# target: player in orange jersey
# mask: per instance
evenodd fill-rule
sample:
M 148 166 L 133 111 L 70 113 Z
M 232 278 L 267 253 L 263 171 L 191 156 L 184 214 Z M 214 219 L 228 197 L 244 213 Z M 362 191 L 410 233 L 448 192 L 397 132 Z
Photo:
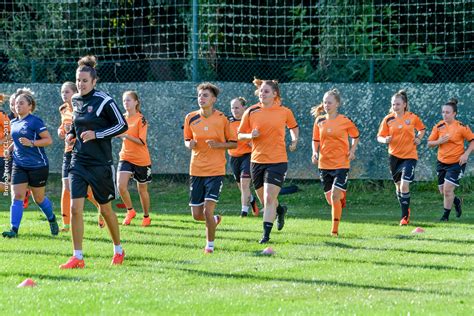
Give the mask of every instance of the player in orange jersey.
M 380 125 L 377 137 L 378 142 L 388 145 L 390 169 L 391 174 L 396 187 L 396 195 L 401 208 L 401 215 L 400 226 L 408 225 L 410 218 L 410 197 L 409 184 L 414 181 L 415 173 L 414 173 L 418 158 L 417 150 L 416 146 L 420 144 L 426 130 L 424 125 L 418 116 L 409 111 L 407 94 L 403 89 L 392 95 L 390 112 L 382 121 Z
M 240 216 L 242 217 L 246 217 L 251 206 L 254 217 L 259 215 L 259 211 L 255 197 L 251 193 L 250 159 L 252 147 L 250 141 L 238 141 L 236 149 L 229 149 L 228 153 L 230 157 L 230 163 L 234 177 L 241 192 L 241 204 L 242 206 Z M 243 97 L 239 97 L 231 100 L 231 108 L 232 116 L 229 117 L 231 128 L 236 135 L 242 116 L 247 107 L 246 105 L 247 101 Z
M 299 128 L 291 110 L 281 104 L 281 96 L 278 82 L 273 80 L 261 80 L 256 78 L 253 82 L 257 89 L 255 93 L 259 98 L 260 102 L 250 107 L 244 112 L 238 132 L 238 140 L 252 140 L 251 167 L 251 178 L 260 201 L 263 206 L 263 237 L 259 242 L 263 244 L 269 242 L 273 223 L 277 218 L 277 228 L 281 231 L 285 222 L 286 206 L 280 205 L 277 200 L 287 172 L 288 162 L 285 139 L 285 127 L 290 129 L 291 140 L 290 151 L 296 150 L 299 133 Z
M 69 179 L 68 174 L 72 155 L 73 143 L 68 144 L 66 141 L 63 158 L 62 171 L 62 183 L 61 206 L 61 211 L 63 222 L 62 232 L 68 232 L 70 229 L 71 200 L 69 186 Z M 75 83 L 69 81 L 64 83 L 61 88 L 61 96 L 64 103 L 58 108 L 61 116 L 61 124 L 58 128 L 57 132 L 60 139 L 65 139 L 65 135 L 70 131 L 72 124 L 72 105 L 71 101 L 74 94 L 78 92 Z M 88 191 L 88 199 L 97 209 L 99 213 L 98 218 L 98 224 L 102 229 L 105 225 L 104 221 L 100 213 L 98 204 L 93 197 L 92 191 L 89 186 Z
M 339 113 L 339 108 L 341 104 L 340 92 L 336 89 L 332 89 L 324 94 L 323 101 L 320 105 L 312 108 L 311 113 L 316 117 L 313 129 L 313 140 L 312 144 L 313 150 L 312 159 L 312 163 L 318 165 L 321 180 L 324 190 L 326 199 L 332 210 L 332 228 L 331 235 L 337 236 L 342 213 L 342 209 L 346 207 L 346 194 L 350 161 L 355 159 L 355 153 L 359 140 L 359 132 L 355 124 L 347 117 Z M 351 145 L 349 147 L 349 138 L 352 138 Z M 327 114 L 322 115 L 323 111 Z
M 216 226 L 220 223 L 221 219 L 219 215 L 214 216 L 214 211 L 222 187 L 226 164 L 225 149 L 237 148 L 237 140 L 230 127 L 230 122 L 224 114 L 213 108 L 220 90 L 215 85 L 205 82 L 197 86 L 199 110 L 186 114 L 184 125 L 184 145 L 191 150 L 190 173 L 190 203 L 192 214 L 195 220 L 206 222 L 206 237 L 207 241 L 204 252 L 213 253 Z
M 122 199 L 127 209 L 127 213 L 122 225 L 129 225 L 136 215 L 128 189 L 128 183 L 131 177 L 137 182 L 137 187 L 144 215 L 142 222 L 142 227 L 150 226 L 152 220 L 149 216 L 150 200 L 148 190 L 148 183 L 152 181 L 151 166 L 151 160 L 147 145 L 147 135 L 148 123 L 140 110 L 140 100 L 136 91 L 127 91 L 122 94 L 123 105 L 126 111 L 125 118 L 128 124 L 129 128 L 125 133 L 118 136 L 123 139 L 122 148 L 119 155 L 119 159 L 117 179 L 117 185 Z
M 460 185 L 460 180 L 463 176 L 470 153 L 474 150 L 474 135 L 469 127 L 456 120 L 456 116 L 458 112 L 457 100 L 453 98 L 442 106 L 442 115 L 443 119 L 434 126 L 428 140 L 428 147 L 434 147 L 438 146 L 437 163 L 438 189 L 444 198 L 444 212 L 439 221 L 448 221 L 453 203 L 456 211 L 456 217 L 460 217 L 462 213 L 462 199 L 454 195 L 454 189 Z M 465 150 L 464 141 L 470 142 L 469 146 Z

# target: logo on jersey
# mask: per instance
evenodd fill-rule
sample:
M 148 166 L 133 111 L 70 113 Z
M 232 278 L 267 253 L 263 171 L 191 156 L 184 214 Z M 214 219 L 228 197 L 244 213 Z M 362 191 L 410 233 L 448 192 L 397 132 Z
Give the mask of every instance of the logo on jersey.
M 93 106 L 88 106 L 87 108 L 87 112 L 90 113 L 92 112 L 93 108 Z
M 412 120 L 408 119 L 404 121 L 406 122 L 405 123 L 408 125 L 410 125 L 411 121 Z

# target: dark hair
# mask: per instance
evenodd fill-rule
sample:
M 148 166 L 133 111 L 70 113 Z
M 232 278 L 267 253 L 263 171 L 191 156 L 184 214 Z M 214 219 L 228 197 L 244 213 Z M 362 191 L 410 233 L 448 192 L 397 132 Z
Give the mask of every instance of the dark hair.
M 128 90 L 123 93 L 123 96 L 128 95 L 130 95 L 133 99 L 137 101 L 136 111 L 141 112 L 140 108 L 141 104 L 140 100 L 136 91 Z
M 315 117 L 319 116 L 320 115 L 324 112 L 324 103 L 322 102 L 318 105 L 316 105 L 311 108 L 311 114 Z M 339 104 L 341 103 L 341 98 L 339 90 L 335 88 L 333 88 L 325 93 L 324 96 L 329 95 L 327 96 L 331 95 L 334 96 L 334 97 Z
M 262 85 L 266 84 L 270 86 L 274 92 L 275 91 L 277 94 L 277 98 L 281 98 L 280 90 L 278 81 L 276 80 L 264 80 L 254 77 L 253 83 L 257 88 L 255 92 L 255 95 L 258 96 L 259 94 L 259 89 L 260 89 Z
M 97 64 L 97 60 L 96 56 L 88 55 L 83 57 L 78 61 L 78 66 L 77 71 L 80 72 L 89 72 L 93 80 L 94 79 L 98 79 L 97 73 L 95 67 L 96 69 Z
M 220 92 L 219 88 L 215 85 L 209 82 L 203 82 L 197 86 L 197 90 L 199 93 L 199 90 L 210 90 L 216 98 L 218 96 Z
M 458 112 L 458 108 L 457 103 L 458 105 L 458 100 L 456 98 L 452 98 L 443 106 L 448 106 L 452 107 L 453 111 L 453 112 L 457 114 Z
M 239 97 L 232 99 L 231 102 L 236 101 L 236 100 L 239 101 L 243 108 L 244 107 L 245 107 L 247 103 L 247 100 L 243 97 Z
M 392 98 L 401 98 L 402 100 L 406 105 L 404 111 L 409 111 L 408 99 L 406 91 L 403 89 L 401 90 L 400 90 L 393 95 Z M 392 112 L 392 110 L 390 107 L 390 112 Z
M 25 87 L 23 88 L 18 88 L 15 94 L 15 99 L 23 96 L 32 107 L 30 112 L 34 112 L 36 107 L 36 102 L 34 98 L 34 92 L 30 89 Z

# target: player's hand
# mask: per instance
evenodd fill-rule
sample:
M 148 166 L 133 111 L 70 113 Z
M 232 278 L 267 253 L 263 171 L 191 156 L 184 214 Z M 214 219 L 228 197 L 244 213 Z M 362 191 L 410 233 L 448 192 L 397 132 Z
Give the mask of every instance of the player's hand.
M 73 135 L 69 134 L 68 134 L 65 139 L 65 142 L 69 145 L 73 145 L 75 141 L 75 137 Z
M 443 144 L 447 142 L 448 142 L 450 137 L 449 134 L 448 134 L 441 136 L 438 140 L 438 144 L 441 145 L 439 144 Z
M 217 142 L 214 140 L 206 140 L 206 142 L 210 148 L 219 148 L 221 147 L 221 143 Z
M 312 157 L 311 159 L 313 164 L 317 165 L 318 163 L 319 157 L 319 153 L 313 153 Z
M 289 148 L 290 151 L 292 152 L 296 150 L 297 148 L 298 140 L 293 140 L 290 145 Z
M 256 128 L 252 130 L 251 135 L 252 139 L 255 138 L 256 138 L 260 136 L 260 134 L 257 128 Z
M 66 134 L 64 130 L 65 129 L 59 128 L 58 128 L 57 132 L 58 136 L 60 139 L 64 139 Z
M 465 153 L 462 155 L 461 155 L 459 163 L 461 166 L 467 163 L 469 156 Z
M 23 146 L 28 147 L 33 147 L 33 141 L 29 139 L 24 137 L 21 137 L 20 136 L 19 141 Z
M 356 158 L 355 153 L 355 152 L 351 149 L 348 154 L 349 160 L 351 161 L 355 159 Z
M 88 142 L 89 141 L 96 139 L 95 131 L 89 130 L 88 131 L 82 132 L 80 136 L 84 143 Z
M 389 144 L 391 142 L 392 138 L 392 136 L 389 136 L 385 138 L 385 144 Z
M 188 148 L 191 149 L 195 148 L 195 147 L 197 144 L 198 143 L 194 140 L 190 140 L 188 143 Z
M 417 145 L 421 144 L 421 139 L 417 137 L 415 137 L 414 142 L 415 145 Z

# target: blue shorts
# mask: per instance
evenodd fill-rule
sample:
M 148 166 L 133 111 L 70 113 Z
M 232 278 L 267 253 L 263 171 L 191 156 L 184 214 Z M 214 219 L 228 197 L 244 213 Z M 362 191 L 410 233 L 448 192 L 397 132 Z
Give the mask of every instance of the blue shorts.
M 199 206 L 203 205 L 206 200 L 218 202 L 220 193 L 223 185 L 223 180 L 224 176 L 211 176 L 207 177 L 191 176 L 190 179 L 190 199 L 189 206 Z
M 256 190 L 264 186 L 264 183 L 272 184 L 277 186 L 281 188 L 283 185 L 285 179 L 288 166 L 287 162 L 279 163 L 267 164 L 261 163 L 251 162 L 251 176 L 254 187 Z
M 12 185 L 26 183 L 31 187 L 44 187 L 47 182 L 49 174 L 49 166 L 43 167 L 36 169 L 29 169 L 13 164 L 12 173 Z
M 326 193 L 332 190 L 333 186 L 343 191 L 347 191 L 348 175 L 349 169 L 335 169 L 331 170 L 327 169 L 320 169 L 320 178 L 323 186 L 325 194 Z
M 456 187 L 460 185 L 460 180 L 463 176 L 467 164 L 462 165 L 462 167 L 459 163 L 449 164 L 445 164 L 437 160 L 437 166 L 436 170 L 438 178 L 438 184 L 439 186 L 443 185 L 445 181 L 446 181 L 452 184 Z
M 71 163 L 69 171 L 69 175 L 71 199 L 83 198 L 87 197 L 88 186 L 90 186 L 94 197 L 99 204 L 105 204 L 117 198 L 117 190 L 115 184 L 115 171 L 113 166 L 106 165 L 98 166 L 84 166 L 80 164 Z
M 250 178 L 250 158 L 251 154 L 249 153 L 239 157 L 230 157 L 230 162 L 232 170 L 235 180 L 239 183 L 241 178 Z
M 390 160 L 390 171 L 394 182 L 397 183 L 401 181 L 409 182 L 413 182 L 415 177 L 415 168 L 417 163 L 417 159 L 404 159 L 396 157 L 397 156 L 390 155 L 389 162 Z

